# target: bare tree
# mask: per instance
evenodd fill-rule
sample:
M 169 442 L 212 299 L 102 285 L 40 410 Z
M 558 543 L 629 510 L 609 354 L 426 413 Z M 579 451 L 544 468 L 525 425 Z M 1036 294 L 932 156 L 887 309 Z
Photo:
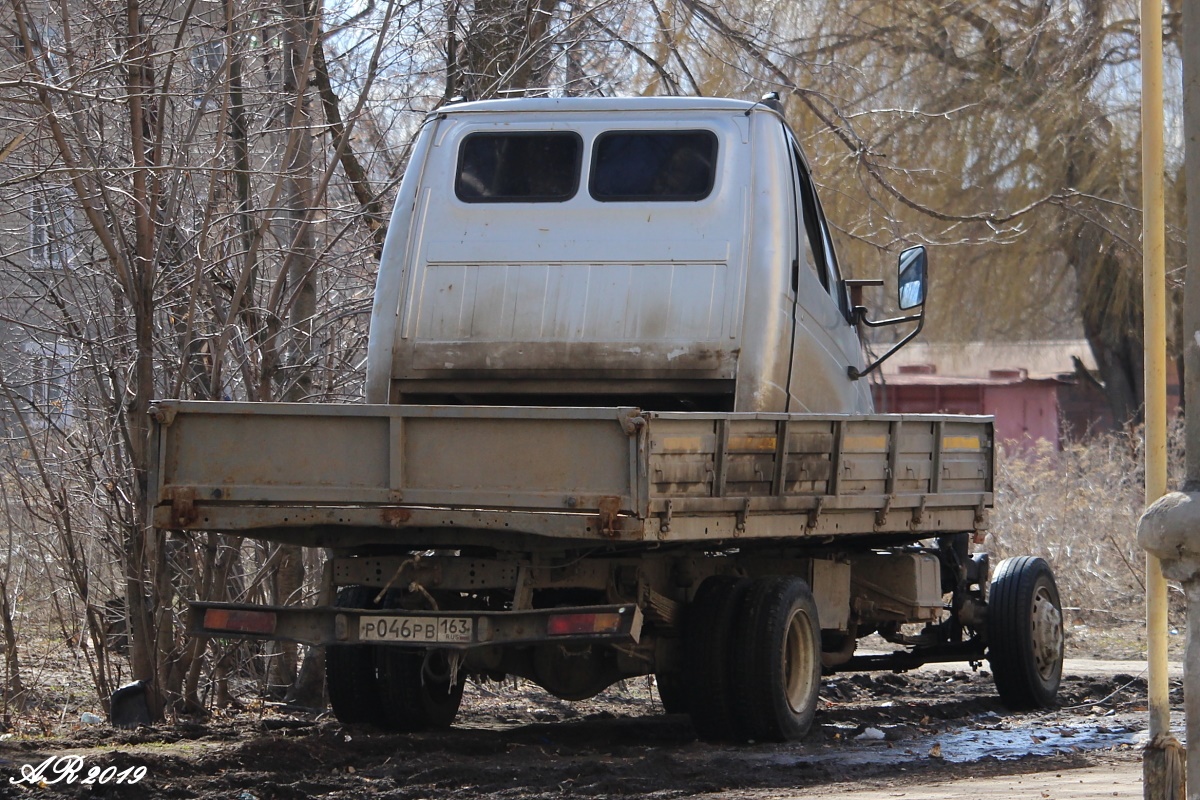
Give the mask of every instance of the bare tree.
M 4 727 L 10 726 L 9 709 L 22 710 L 27 699 L 26 690 L 22 679 L 19 646 L 16 634 L 13 596 L 19 587 L 17 574 L 15 531 L 16 526 L 7 488 L 4 481 L 0 478 L 0 507 L 2 507 L 5 532 L 5 557 L 0 580 L 0 625 L 3 637 L 0 647 L 3 651 L 5 667 L 2 702 L 0 708 Z
M 194 4 L 145 6 L 130 0 L 119 19 L 88 3 L 64 0 L 51 6 L 15 3 L 9 48 L 0 64 L 0 101 L 9 138 L 0 167 L 10 191 L 0 206 L 7 244 L 0 270 L 0 318 L 7 327 L 0 381 L 8 397 L 4 426 L 16 446 L 11 472 L 33 524 L 51 533 L 53 562 L 81 605 L 98 692 L 107 696 L 114 683 L 104 646 L 103 593 L 116 590 L 95 558 L 121 574 L 132 636 L 131 672 L 150 681 L 155 712 L 185 697 L 193 708 L 199 704 L 204 664 L 224 657 L 186 638 L 179 620 L 185 600 L 227 593 L 241 544 L 221 537 L 199 540 L 146 527 L 148 408 L 159 396 L 270 399 L 278 393 L 291 399 L 351 398 L 363 344 L 376 235 L 359 221 L 363 204 L 334 172 L 352 150 L 343 125 L 338 152 L 314 152 L 317 128 L 308 97 L 317 24 L 311 11 L 296 6 L 287 36 L 278 36 L 270 6 L 234 0 L 200 14 Z M 47 352 L 62 363 L 61 375 L 46 375 Z M 356 188 L 367 187 L 371 162 L 361 163 Z M 98 57 L 117 41 L 119 58 Z M 318 191 L 311 180 L 315 170 L 324 171 Z M 50 202 L 26 206 L 34 195 Z

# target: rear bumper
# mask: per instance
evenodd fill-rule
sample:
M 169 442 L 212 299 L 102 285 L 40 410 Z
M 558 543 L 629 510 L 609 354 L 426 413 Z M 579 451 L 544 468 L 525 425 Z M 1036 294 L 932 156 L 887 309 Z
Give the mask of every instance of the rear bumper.
M 513 611 L 413 611 L 398 609 L 359 609 L 324 607 L 293 607 L 227 603 L 191 602 L 189 632 L 193 635 L 221 638 L 244 638 L 299 642 L 312 645 L 367 644 L 424 649 L 432 648 L 458 650 L 505 645 L 536 644 L 542 642 L 589 642 L 638 643 L 644 618 L 636 604 L 626 604 Z

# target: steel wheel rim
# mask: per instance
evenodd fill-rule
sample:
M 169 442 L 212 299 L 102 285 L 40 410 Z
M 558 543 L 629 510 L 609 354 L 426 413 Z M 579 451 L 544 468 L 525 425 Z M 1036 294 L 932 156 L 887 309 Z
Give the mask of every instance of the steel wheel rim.
M 788 705 L 794 714 L 802 714 L 808 705 L 807 699 L 811 692 L 815 679 L 811 667 L 816 657 L 811 634 L 811 620 L 801 610 L 795 610 L 789 619 L 784 644 L 784 689 Z
M 1040 584 L 1034 593 L 1031 617 L 1031 636 L 1034 664 L 1040 677 L 1045 681 L 1050 681 L 1057 677 L 1061 665 L 1064 637 L 1061 611 L 1057 607 L 1049 587 Z

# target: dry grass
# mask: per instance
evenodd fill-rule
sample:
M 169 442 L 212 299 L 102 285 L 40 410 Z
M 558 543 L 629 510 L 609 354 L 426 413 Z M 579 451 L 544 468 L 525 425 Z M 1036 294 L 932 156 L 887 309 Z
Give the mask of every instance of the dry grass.
M 1105 434 L 1081 443 L 1068 443 L 1061 452 L 1048 447 L 1002 452 L 997 461 L 996 499 L 985 548 L 993 554 L 993 565 L 1006 556 L 1030 554 L 1045 557 L 1054 570 L 1064 605 L 1071 610 L 1067 621 L 1092 638 L 1096 650 L 1122 650 L 1118 643 L 1102 646 L 1096 637 L 1116 636 L 1118 640 L 1134 639 L 1125 655 L 1135 655 L 1140 646 L 1144 604 L 1145 555 L 1136 542 L 1137 523 L 1144 506 L 1144 466 L 1140 432 Z M 1182 431 L 1179 425 L 1171 431 L 1172 476 L 1181 473 Z M 1173 618 L 1182 622 L 1182 596 L 1172 588 Z

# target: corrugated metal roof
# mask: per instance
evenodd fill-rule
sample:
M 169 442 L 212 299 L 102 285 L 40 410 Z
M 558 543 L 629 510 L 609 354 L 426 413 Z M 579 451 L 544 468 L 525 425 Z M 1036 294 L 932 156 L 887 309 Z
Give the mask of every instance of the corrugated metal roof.
M 904 386 L 1012 386 L 1022 384 L 1037 383 L 1052 384 L 1073 382 L 1053 376 L 1034 377 L 1030 376 L 998 378 L 969 376 L 951 376 L 920 374 L 891 373 L 883 376 L 880 383 L 887 385 Z
M 1030 380 L 1052 380 L 1061 375 L 1075 372 L 1073 357 L 1079 359 L 1088 370 L 1096 370 L 1096 365 L 1087 341 L 1082 340 L 1049 340 L 1002 343 L 984 342 L 940 343 L 919 342 L 908 345 L 883 364 L 882 369 L 888 382 L 896 381 L 902 367 L 929 364 L 935 365 L 937 377 L 988 379 L 992 370 L 1025 370 Z M 930 377 L 905 375 L 905 383 L 912 377 Z

